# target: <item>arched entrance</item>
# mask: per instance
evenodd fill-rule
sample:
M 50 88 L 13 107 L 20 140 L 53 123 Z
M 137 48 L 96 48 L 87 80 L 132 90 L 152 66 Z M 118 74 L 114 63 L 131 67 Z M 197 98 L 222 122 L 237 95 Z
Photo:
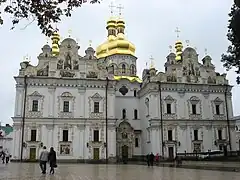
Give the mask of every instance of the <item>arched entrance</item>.
M 117 128 L 117 154 L 118 162 L 120 162 L 127 163 L 128 159 L 132 158 L 133 153 L 134 131 L 130 124 L 126 121 L 122 121 Z

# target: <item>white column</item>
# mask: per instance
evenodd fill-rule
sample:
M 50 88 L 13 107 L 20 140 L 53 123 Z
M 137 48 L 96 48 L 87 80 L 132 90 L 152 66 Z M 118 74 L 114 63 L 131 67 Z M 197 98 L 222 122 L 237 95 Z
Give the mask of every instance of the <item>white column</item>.
M 115 157 L 116 155 L 116 132 L 114 127 L 110 128 L 108 130 L 108 156 L 111 157 Z
M 48 90 L 49 94 L 48 99 L 48 117 L 54 117 L 55 107 L 56 109 L 55 104 L 55 93 L 56 87 L 49 87 Z
M 22 108 L 24 97 L 24 88 L 20 87 L 19 86 L 16 90 L 16 94 L 15 105 L 15 116 L 22 116 Z
M 80 117 L 84 117 L 85 113 L 84 114 L 85 110 L 85 106 L 86 108 L 85 101 L 85 94 L 86 90 L 83 88 L 79 88 L 78 91 L 80 95 L 80 104 L 78 110 L 80 112 L 79 116 L 80 114 Z

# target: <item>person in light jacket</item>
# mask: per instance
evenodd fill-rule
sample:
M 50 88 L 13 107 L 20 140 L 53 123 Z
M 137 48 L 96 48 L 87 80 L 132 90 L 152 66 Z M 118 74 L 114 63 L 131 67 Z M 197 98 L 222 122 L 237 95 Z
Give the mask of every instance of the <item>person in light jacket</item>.
M 40 160 L 40 167 L 42 171 L 42 174 L 46 174 L 46 165 L 48 161 L 48 154 L 49 154 L 47 150 L 46 151 L 46 146 L 44 146 L 43 149 L 43 151 L 41 152 L 39 160 Z

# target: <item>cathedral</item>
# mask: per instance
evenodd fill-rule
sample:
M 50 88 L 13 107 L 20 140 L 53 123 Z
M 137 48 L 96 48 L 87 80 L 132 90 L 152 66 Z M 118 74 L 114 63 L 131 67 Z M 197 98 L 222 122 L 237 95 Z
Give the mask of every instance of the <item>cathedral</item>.
M 199 56 L 195 49 L 185 45 L 179 40 L 175 43 L 175 50 L 166 56 L 165 72 L 158 72 L 152 62 L 150 67 L 143 70 L 142 77 L 137 77 L 137 59 L 134 44 L 127 40 L 125 36 L 125 20 L 117 17 L 111 17 L 107 22 L 107 39 L 95 49 L 90 45 L 82 56 L 78 53 L 80 46 L 73 38 L 69 37 L 60 41 L 59 31 L 54 32 L 51 38 L 52 42 L 51 46 L 47 44 L 42 47 L 42 51 L 38 56 L 38 65 L 33 67 L 27 59 L 20 63 L 19 75 L 15 76 L 16 86 L 15 108 L 13 120 L 13 145 L 12 159 L 37 160 L 44 145 L 48 148 L 53 147 L 56 151 L 58 160 L 107 160 L 115 162 L 120 162 L 124 160 L 138 158 L 152 152 L 164 158 L 174 158 L 179 153 L 207 152 L 214 150 L 236 150 L 235 120 L 231 120 L 233 115 L 231 90 L 232 86 L 228 85 L 227 75 L 216 72 L 211 57 L 207 55 L 199 62 Z

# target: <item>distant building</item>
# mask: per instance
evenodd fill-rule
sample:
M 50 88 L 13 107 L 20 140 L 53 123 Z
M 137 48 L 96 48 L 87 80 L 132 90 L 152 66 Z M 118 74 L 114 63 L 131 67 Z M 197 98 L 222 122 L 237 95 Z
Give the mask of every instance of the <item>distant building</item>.
M 23 144 L 23 159 L 35 159 L 39 157 L 39 153 L 43 145 L 48 147 L 54 147 L 57 153 L 58 159 L 66 159 L 93 160 L 106 159 L 106 150 L 108 146 L 108 158 L 121 160 L 145 155 L 151 152 L 167 158 L 174 158 L 177 153 L 206 152 L 210 150 L 236 150 L 235 120 L 229 120 L 233 117 L 232 102 L 232 86 L 228 85 L 227 75 L 216 72 L 211 57 L 207 55 L 199 63 L 199 56 L 195 49 L 190 47 L 183 48 L 183 44 L 180 40 L 175 43 L 175 51 L 168 54 L 165 66 L 165 72 L 158 72 L 152 62 L 150 67 L 143 70 L 142 75 L 142 81 L 137 75 L 137 58 L 135 54 L 135 46 L 124 37 L 125 23 L 123 19 L 111 18 L 107 23 L 107 30 L 108 36 L 105 42 L 96 48 L 96 52 L 92 47 L 88 47 L 83 56 L 77 54 L 80 46 L 73 38 L 69 37 L 60 41 L 58 31 L 52 35 L 52 47 L 44 45 L 41 53 L 38 57 L 38 66 L 33 66 L 27 61 L 22 62 L 19 74 L 15 77 L 16 85 L 16 101 L 14 117 L 14 141 L 13 158 L 20 160 L 21 148 Z M 24 137 L 24 143 L 21 142 L 22 120 L 25 92 L 27 93 L 26 102 L 26 113 Z M 108 127 L 106 132 L 106 115 Z M 27 84 L 25 89 L 25 79 Z
M 3 148 L 3 150 L 8 150 L 9 153 L 12 153 L 12 149 L 13 135 L 13 127 L 12 127 L 8 124 L 5 125 L 7 126 L 0 126 L 0 152 Z

